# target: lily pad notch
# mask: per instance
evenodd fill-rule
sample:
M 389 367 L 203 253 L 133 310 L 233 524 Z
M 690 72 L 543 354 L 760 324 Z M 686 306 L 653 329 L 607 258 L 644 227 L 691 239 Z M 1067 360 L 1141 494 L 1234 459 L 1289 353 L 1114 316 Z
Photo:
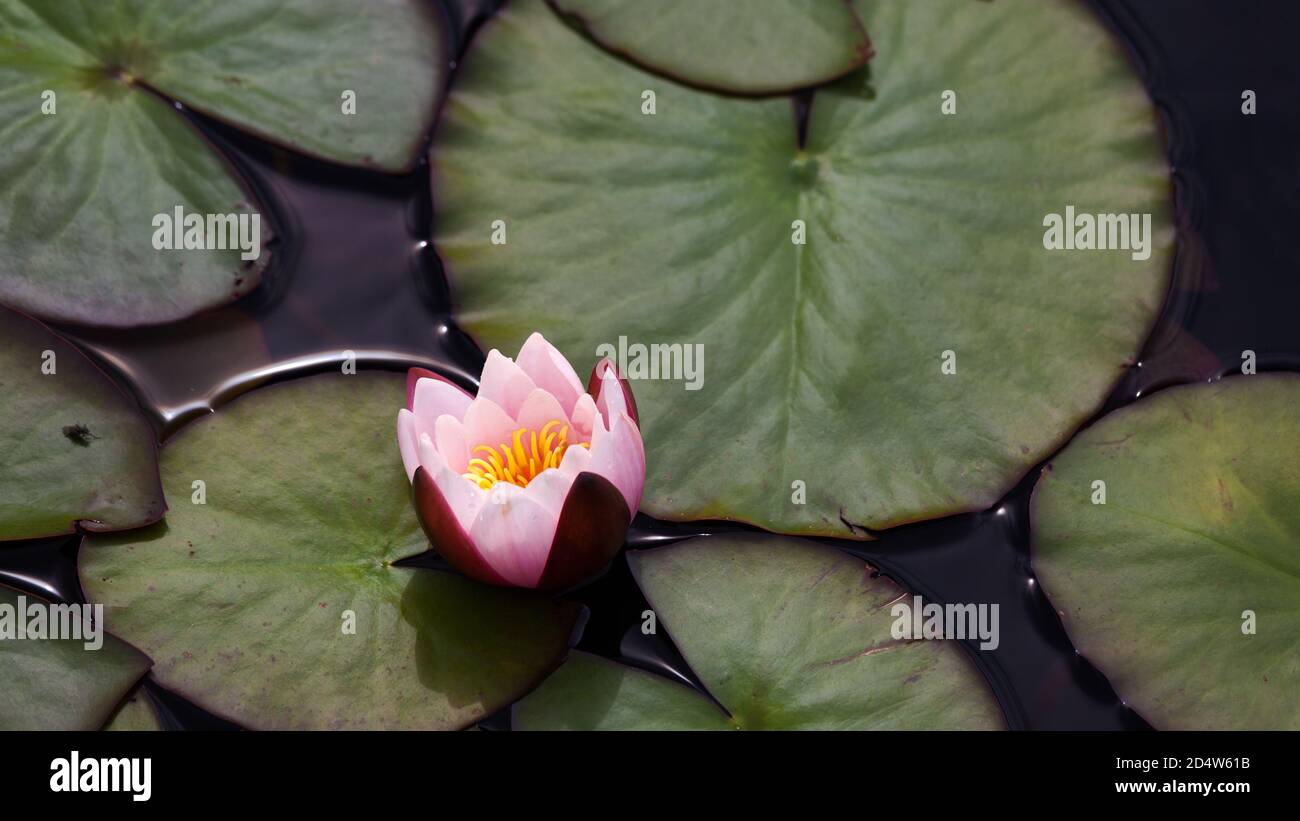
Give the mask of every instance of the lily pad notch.
M 471 725 L 523 695 L 554 669 L 566 653 L 581 607 L 537 593 L 488 587 L 452 573 L 400 563 L 430 549 L 413 509 L 410 487 L 392 434 L 392 413 L 404 401 L 405 379 L 393 373 L 363 372 L 308 376 L 255 389 L 182 428 L 162 449 L 162 483 L 173 504 L 165 525 L 87 540 L 79 556 L 82 585 L 90 601 L 104 604 L 109 624 L 154 659 L 153 679 L 217 715 L 253 729 L 457 729 Z M 203 504 L 192 504 L 193 480 L 205 481 Z
M 948 641 L 906 641 L 893 638 L 891 606 L 904 592 L 890 580 L 872 573 L 864 562 L 834 548 L 800 540 L 759 534 L 698 537 L 672 546 L 633 552 L 627 558 L 635 578 L 657 616 L 657 629 L 666 630 L 712 698 L 667 678 L 583 653 L 573 653 L 564 667 L 515 707 L 514 718 L 518 729 L 694 729 L 1001 729 L 1006 723 L 991 690 L 963 649 Z
M 0 162 L 0 293 L 4 302 L 42 318 L 94 326 L 125 327 L 173 322 L 229 303 L 256 287 L 271 257 L 266 245 L 244 236 L 255 219 L 263 241 L 274 232 L 248 181 L 185 114 L 174 109 L 183 106 L 297 152 L 335 162 L 399 174 L 415 168 L 447 74 L 445 21 L 434 3 L 417 0 L 371 2 L 361 15 L 350 0 L 227 0 L 176 15 L 174 4 L 145 2 L 66 4 L 0 0 L 0 122 L 8 123 L 5 153 Z M 204 241 L 179 253 L 160 246 L 155 219 L 177 211 L 206 220 Z M 216 230 L 216 218 L 237 220 L 241 247 L 231 247 Z
M 516 0 L 484 25 L 458 71 L 430 150 L 434 244 L 446 271 L 460 325 L 484 348 L 514 349 L 535 329 L 575 360 L 608 343 L 702 345 L 708 365 L 697 391 L 675 378 L 631 378 L 642 414 L 648 474 L 642 510 L 672 522 L 724 518 L 791 535 L 863 538 L 865 532 L 990 507 L 1095 414 L 1147 339 L 1168 290 L 1174 237 L 1168 165 L 1151 101 L 1120 45 L 1085 6 L 1069 0 L 854 2 L 876 45 L 868 89 L 852 78 L 817 89 L 801 148 L 788 99 L 738 99 L 656 79 L 571 30 L 542 0 Z M 1070 208 L 1150 216 L 1149 257 L 1122 250 L 1058 251 L 1044 246 L 1044 218 Z M 955 87 L 961 101 L 953 117 L 941 111 L 944 91 Z M 1078 56 L 1056 73 L 1035 69 L 1065 53 Z M 647 87 L 657 92 L 657 114 L 646 114 L 639 100 Z M 507 242 L 493 242 L 495 221 L 503 223 Z

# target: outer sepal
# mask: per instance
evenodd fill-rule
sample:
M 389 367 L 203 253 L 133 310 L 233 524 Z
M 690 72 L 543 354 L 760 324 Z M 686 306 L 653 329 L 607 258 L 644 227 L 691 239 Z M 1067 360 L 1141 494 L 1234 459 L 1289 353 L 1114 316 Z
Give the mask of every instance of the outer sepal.
M 608 480 L 595 473 L 583 472 L 576 477 L 563 505 L 546 564 L 537 586 L 544 589 L 560 589 L 573 586 L 599 572 L 612 560 L 624 543 L 631 515 L 621 492 Z
M 437 550 L 445 559 L 468 577 L 487 584 L 502 586 L 508 586 L 506 581 L 487 563 L 459 523 L 455 514 L 434 481 L 422 466 L 415 470 L 412 482 L 414 506 L 424 531 Z

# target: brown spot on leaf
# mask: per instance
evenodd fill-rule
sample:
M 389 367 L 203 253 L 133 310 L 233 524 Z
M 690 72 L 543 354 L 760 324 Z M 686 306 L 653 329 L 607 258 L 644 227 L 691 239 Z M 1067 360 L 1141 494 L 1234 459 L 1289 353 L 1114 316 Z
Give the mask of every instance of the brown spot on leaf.
M 1222 505 L 1227 513 L 1232 513 L 1234 509 L 1234 502 L 1222 478 L 1217 479 L 1220 498 Z

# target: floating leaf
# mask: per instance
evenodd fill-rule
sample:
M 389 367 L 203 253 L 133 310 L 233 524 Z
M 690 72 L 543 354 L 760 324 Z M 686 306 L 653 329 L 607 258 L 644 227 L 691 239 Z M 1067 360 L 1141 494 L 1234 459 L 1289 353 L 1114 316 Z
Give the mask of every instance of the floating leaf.
M 102 646 L 92 649 L 86 646 L 90 638 L 26 638 L 8 637 L 0 640 L 0 730 L 94 730 L 102 726 L 122 700 L 149 668 L 149 659 L 134 648 L 109 634 L 102 634 Z M 37 602 L 44 608 L 50 602 L 0 584 L 0 612 L 8 612 L 15 620 L 0 631 L 17 630 L 18 608 L 27 609 Z M 79 622 L 79 613 L 71 619 Z
M 874 577 L 863 562 L 831 548 L 764 535 L 697 538 L 668 548 L 630 553 L 632 571 L 657 616 L 657 625 L 669 632 L 689 664 L 722 707 L 682 685 L 579 653 L 516 708 L 515 724 L 523 729 L 988 729 L 1003 727 L 1002 715 L 986 684 L 957 646 L 943 641 L 906 641 L 893 639 L 891 605 L 903 592 L 886 578 Z
M 0 541 L 72 533 L 78 521 L 87 530 L 111 530 L 138 527 L 157 520 L 166 510 L 158 475 L 154 433 L 132 400 L 73 346 L 31 319 L 0 306 Z
M 870 39 L 847 1 L 841 0 L 675 0 L 648 3 L 641 0 L 552 0 L 555 8 L 578 22 L 594 39 L 613 52 L 627 56 L 651 70 L 694 85 L 747 94 L 774 93 L 808 86 L 834 79 L 862 65 L 871 53 Z
M 514 723 L 518 729 L 555 729 L 718 730 L 735 728 L 731 718 L 717 705 L 691 688 L 663 677 L 575 650 L 561 668 L 515 708 Z
M 465 60 L 433 145 L 435 240 L 447 268 L 462 324 L 486 346 L 512 351 L 537 328 L 576 362 L 624 339 L 647 449 L 648 481 L 643 510 L 667 519 L 730 518 L 793 533 L 860 535 L 848 522 L 876 528 L 990 506 L 1093 413 L 1140 346 L 1166 289 L 1172 240 L 1168 180 L 1152 108 L 1119 47 L 1082 4 L 1009 0 L 858 4 L 879 54 L 863 72 L 816 94 L 804 148 L 799 147 L 790 101 L 727 98 L 673 85 L 616 60 L 569 29 L 541 2 L 524 0 L 485 24 Z M 1151 214 L 1150 258 L 1134 260 L 1130 251 L 1050 251 L 1044 248 L 1044 218 L 1071 206 L 1082 212 Z M 657 114 L 641 113 L 641 92 L 657 90 Z M 694 391 L 685 352 L 703 351 Z M 942 114 L 943 91 L 957 90 L 956 114 Z
M 118 708 L 104 728 L 107 731 L 128 731 L 132 732 L 151 731 L 160 731 L 162 727 L 156 711 L 142 687 L 137 687 Z
M 109 3 L 58 3 L 0 0 L 0 114 L 6 146 L 0 161 L 0 289 L 5 302 L 44 317 L 89 324 L 119 326 L 170 321 L 231 301 L 257 285 L 269 253 L 215 248 L 218 225 L 207 226 L 206 250 L 158 250 L 153 246 L 158 214 L 245 215 L 255 210 L 240 178 L 186 118 L 171 107 L 159 93 L 279 143 L 336 161 L 399 170 L 412 166 L 432 113 L 443 70 L 443 40 L 429 4 L 415 0 L 380 0 L 359 13 L 351 0 L 237 0 L 202 4 L 140 0 Z M 261 214 L 260 239 L 264 247 L 272 231 L 266 214 Z M 355 92 L 356 114 L 344 114 L 344 93 Z
M 1165 390 L 1107 416 L 1080 435 L 1044 471 L 1034 491 L 1032 561 L 1045 590 L 1062 614 L 1076 648 L 1105 673 L 1119 695 L 1158 729 L 1300 729 L 1300 658 L 1295 649 L 1300 627 L 1300 515 L 1300 443 L 1295 432 L 1295 411 L 1300 405 L 1300 376 L 1258 375 Z
M 404 378 L 390 374 L 320 375 L 257 390 L 182 430 L 162 451 L 163 484 L 173 505 L 165 523 L 143 532 L 90 540 L 81 553 L 82 582 L 90 600 L 105 603 L 108 622 L 155 660 L 155 679 L 219 715 L 255 728 L 450 728 L 468 725 L 524 694 L 556 664 L 564 652 L 578 609 L 539 595 L 486 587 L 445 572 L 393 566 L 395 562 L 428 549 L 414 513 L 394 434 L 395 411 L 405 403 Z

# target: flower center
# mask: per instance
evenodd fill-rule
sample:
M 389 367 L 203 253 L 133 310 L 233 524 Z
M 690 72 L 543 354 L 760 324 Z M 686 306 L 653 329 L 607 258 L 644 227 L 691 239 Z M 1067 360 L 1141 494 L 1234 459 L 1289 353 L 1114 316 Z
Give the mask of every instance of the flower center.
M 538 431 L 526 427 L 513 431 L 510 444 L 503 443 L 498 446 L 479 445 L 474 448 L 463 477 L 485 490 L 502 481 L 525 488 L 532 479 L 548 468 L 558 468 L 568 447 L 568 426 L 558 419 L 548 422 Z M 589 443 L 577 443 L 582 447 L 589 447 Z

